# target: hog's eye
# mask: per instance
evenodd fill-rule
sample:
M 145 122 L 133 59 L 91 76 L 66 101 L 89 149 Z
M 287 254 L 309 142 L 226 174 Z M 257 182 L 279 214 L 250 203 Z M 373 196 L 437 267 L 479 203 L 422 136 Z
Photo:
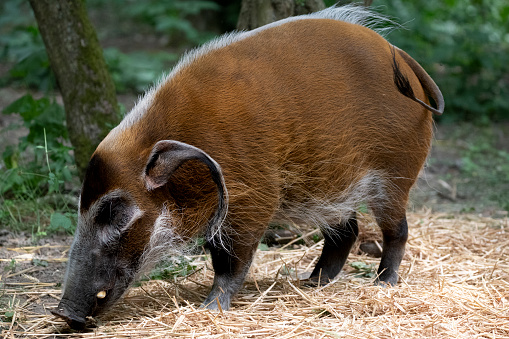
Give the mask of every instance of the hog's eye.
M 101 225 L 114 225 L 118 227 L 122 227 L 128 222 L 126 212 L 128 209 L 128 202 L 123 198 L 114 198 L 106 200 L 102 203 L 97 214 L 95 218 L 95 223 Z

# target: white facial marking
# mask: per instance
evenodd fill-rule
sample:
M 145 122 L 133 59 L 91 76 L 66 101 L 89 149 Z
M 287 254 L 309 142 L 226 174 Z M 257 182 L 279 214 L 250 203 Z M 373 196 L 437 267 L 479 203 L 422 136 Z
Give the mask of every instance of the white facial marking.
M 141 263 L 137 278 L 155 266 L 157 263 L 165 258 L 179 257 L 186 253 L 186 243 L 179 235 L 174 232 L 180 222 L 179 218 L 176 216 L 165 206 L 162 210 L 160 215 L 155 221 L 149 242 L 140 261 Z
M 77 232 L 81 232 L 82 236 L 98 238 L 103 246 L 107 246 L 116 240 L 120 234 L 128 229 L 139 219 L 144 215 L 144 211 L 140 210 L 134 203 L 128 193 L 120 189 L 117 189 L 109 192 L 93 203 L 87 211 L 80 214 L 78 224 Z M 109 225 L 99 228 L 95 224 L 95 219 L 103 205 L 116 198 L 125 198 L 125 200 L 132 203 L 128 204 L 127 210 L 123 211 L 124 219 L 123 225 Z

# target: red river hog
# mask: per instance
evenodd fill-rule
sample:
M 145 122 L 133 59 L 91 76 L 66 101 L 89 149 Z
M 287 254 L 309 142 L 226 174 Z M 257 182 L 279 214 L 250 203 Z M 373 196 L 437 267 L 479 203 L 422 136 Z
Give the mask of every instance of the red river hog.
M 406 208 L 409 192 L 426 160 L 432 140 L 433 113 L 442 114 L 444 107 L 443 96 L 435 83 L 413 58 L 384 39 L 374 27 L 386 19 L 362 7 L 334 7 L 312 14 L 288 18 L 251 31 L 226 34 L 186 54 L 170 73 L 144 95 L 123 121 L 108 134 L 91 157 L 80 195 L 78 225 L 70 253 L 62 299 L 53 313 L 62 318 L 73 328 L 84 328 L 87 317 L 104 311 L 117 301 L 135 279 L 163 257 L 178 253 L 195 237 L 206 237 L 215 274 L 213 285 L 203 307 L 228 310 L 233 297 L 242 286 L 260 240 L 272 220 L 285 220 L 316 225 L 325 237 L 322 254 L 309 278 L 311 282 L 325 284 L 335 277 L 341 269 L 358 234 L 356 211 L 361 203 L 368 205 L 383 233 L 383 251 L 378 270 L 377 284 L 395 285 L 408 234 Z M 430 106 L 428 98 L 435 100 L 436 108 Z

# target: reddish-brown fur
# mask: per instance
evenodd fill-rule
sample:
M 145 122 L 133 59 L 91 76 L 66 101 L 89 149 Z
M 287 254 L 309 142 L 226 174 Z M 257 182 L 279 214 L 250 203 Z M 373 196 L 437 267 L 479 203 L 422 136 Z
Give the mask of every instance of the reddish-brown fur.
M 383 283 L 395 284 L 407 237 L 405 212 L 408 195 L 428 154 L 432 136 L 432 113 L 425 107 L 428 102 L 425 90 L 438 104 L 438 114 L 443 111 L 443 98 L 433 81 L 414 60 L 367 27 L 335 20 L 306 18 L 272 26 L 197 55 L 180 65 L 149 97 L 148 104 L 143 103 L 105 138 L 94 153 L 84 181 L 80 204 L 80 222 L 68 269 L 69 282 L 56 314 L 78 327 L 84 325 L 85 316 L 100 311 L 118 299 L 155 246 L 174 247 L 161 236 L 183 241 L 207 232 L 215 273 L 214 285 L 205 303 L 208 308 L 228 308 L 232 297 L 241 286 L 259 240 L 271 220 L 284 218 L 300 222 L 312 222 L 324 230 L 324 251 L 310 278 L 320 283 L 332 280 L 343 264 L 357 235 L 356 209 L 363 200 L 369 204 L 383 232 L 384 242 L 378 280 Z M 75 291 L 81 289 L 83 272 L 96 275 L 96 283 L 78 303 Z M 222 199 L 228 207 L 225 220 L 210 224 L 225 215 L 220 213 Z M 81 256 L 89 252 L 98 253 L 91 264 Z M 185 155 L 181 166 L 176 155 L 179 148 Z M 96 292 L 107 291 L 100 301 L 94 299 Z M 92 251 L 98 240 L 106 245 Z M 101 220 L 120 220 L 115 226 Z M 112 266 L 115 273 L 100 273 Z M 349 6 L 346 11 L 365 12 Z M 103 236 L 95 235 L 100 227 Z
M 127 188 L 140 206 L 161 206 L 170 198 L 163 194 L 147 195 L 141 175 L 153 146 L 159 140 L 170 139 L 182 141 L 202 149 L 221 165 L 230 195 L 228 218 L 233 225 L 238 220 L 253 233 L 262 233 L 282 199 L 302 200 L 301 192 L 327 199 L 361 178 L 369 169 L 383 169 L 399 192 L 393 197 L 404 210 L 409 189 L 413 184 L 427 156 L 432 135 L 432 118 L 430 112 L 402 95 L 393 84 L 391 45 L 373 31 L 356 25 L 329 20 L 307 20 L 284 24 L 218 50 L 214 50 L 183 70 L 158 90 L 152 106 L 139 122 L 106 138 L 95 153 L 118 168 L 106 174 L 109 179 L 106 187 L 102 186 L 97 195 L 119 187 Z M 201 171 L 188 164 L 181 178 L 194 181 L 187 189 L 204 185 L 208 193 L 192 211 L 200 215 L 185 215 L 191 220 L 208 220 L 202 214 L 211 214 L 217 199 L 205 166 Z M 417 97 L 427 101 L 419 81 L 412 70 L 398 53 L 396 58 L 403 74 L 407 76 Z M 185 191 L 177 181 L 173 179 L 175 192 Z M 300 42 L 298 50 L 291 45 L 294 38 Z M 154 209 L 154 219 L 161 212 Z M 181 233 L 196 233 L 181 229 Z

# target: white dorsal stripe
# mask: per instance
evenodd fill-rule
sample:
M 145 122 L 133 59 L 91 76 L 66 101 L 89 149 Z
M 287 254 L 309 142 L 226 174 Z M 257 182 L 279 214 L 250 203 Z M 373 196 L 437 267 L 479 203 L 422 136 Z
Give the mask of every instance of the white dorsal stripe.
M 117 133 L 135 124 L 151 106 L 156 92 L 168 81 L 172 78 L 179 72 L 207 53 L 222 48 L 249 37 L 256 35 L 262 31 L 294 21 L 310 19 L 329 19 L 346 22 L 359 25 L 370 28 L 382 35 L 386 34 L 394 27 L 395 23 L 391 20 L 362 6 L 356 5 L 347 5 L 339 7 L 331 7 L 315 13 L 287 18 L 266 25 L 250 31 L 236 31 L 222 35 L 197 48 L 191 50 L 185 53 L 169 74 L 163 74 L 154 86 L 147 91 L 139 100 L 133 109 L 128 113 L 120 124 L 115 129 Z

